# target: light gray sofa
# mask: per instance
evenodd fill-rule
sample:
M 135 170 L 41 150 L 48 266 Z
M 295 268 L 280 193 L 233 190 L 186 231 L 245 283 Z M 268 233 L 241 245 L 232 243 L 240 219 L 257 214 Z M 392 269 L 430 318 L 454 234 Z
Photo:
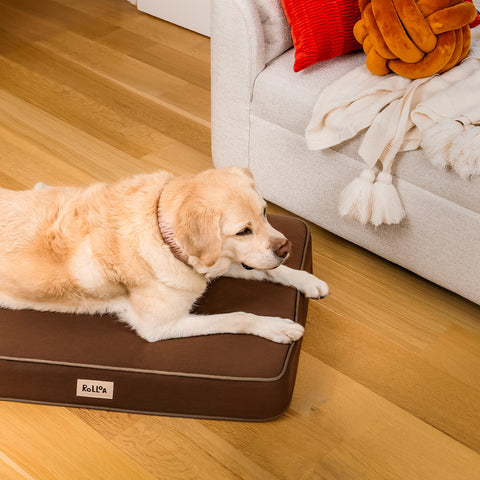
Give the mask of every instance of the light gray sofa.
M 212 142 L 213 160 L 216 167 L 235 165 L 249 167 L 254 174 L 258 188 L 265 198 L 318 225 L 475 302 L 480 304 L 480 177 L 464 181 L 454 173 L 437 169 L 426 160 L 421 150 L 400 154 L 395 162 L 394 180 L 407 216 L 399 225 L 365 226 L 338 215 L 338 203 L 341 190 L 366 167 L 357 153 L 362 134 L 332 149 L 317 151 L 307 151 L 304 131 L 310 119 L 314 103 L 322 89 L 347 72 L 365 63 L 364 53 L 358 52 L 318 64 L 298 73 L 293 73 L 294 53 L 289 27 L 281 8 L 280 0 L 212 0 L 211 60 L 212 68 Z

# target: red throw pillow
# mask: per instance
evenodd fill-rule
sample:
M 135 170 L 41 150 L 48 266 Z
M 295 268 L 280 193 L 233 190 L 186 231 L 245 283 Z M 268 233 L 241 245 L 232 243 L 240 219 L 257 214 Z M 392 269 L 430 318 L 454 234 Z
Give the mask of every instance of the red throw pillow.
M 295 56 L 294 71 L 297 72 L 319 61 L 327 60 L 360 49 L 361 45 L 355 39 L 353 33 L 353 26 L 360 17 L 358 0 L 282 0 L 283 8 L 290 26 L 295 49 Z
M 480 14 L 477 10 L 477 14 L 476 17 L 472 23 L 470 25 L 471 28 L 473 28 L 479 25 L 480 23 Z M 466 0 L 469 1 L 471 3 L 473 3 L 473 0 Z

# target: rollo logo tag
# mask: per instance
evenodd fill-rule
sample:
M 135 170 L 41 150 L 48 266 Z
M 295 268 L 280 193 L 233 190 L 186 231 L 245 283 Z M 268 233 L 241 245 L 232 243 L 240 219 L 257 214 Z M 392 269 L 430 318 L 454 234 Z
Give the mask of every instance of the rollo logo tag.
M 99 398 L 108 399 L 113 399 L 114 382 L 102 381 L 83 379 L 77 379 L 77 386 L 76 395 L 83 397 Z

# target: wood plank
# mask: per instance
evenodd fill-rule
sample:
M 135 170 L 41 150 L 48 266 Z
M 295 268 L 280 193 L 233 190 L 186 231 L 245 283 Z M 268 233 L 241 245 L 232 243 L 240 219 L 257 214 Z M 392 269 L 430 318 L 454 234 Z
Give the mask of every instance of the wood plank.
M 64 31 L 64 28 L 48 22 L 41 20 L 34 16 L 27 14 L 19 8 L 15 8 L 15 3 L 4 0 L 0 0 L 0 12 L 3 21 L 2 24 L 7 25 L 10 31 L 21 32 L 22 38 L 29 42 L 33 42 L 47 39 Z
M 103 436 L 106 440 L 110 441 L 115 437 L 119 435 L 137 422 L 143 416 L 139 414 L 100 410 L 77 408 L 69 408 L 69 411 L 74 415 L 93 428 Z
M 90 133 L 94 134 L 97 128 L 104 131 L 103 122 L 118 125 L 115 131 L 111 131 L 111 136 L 120 141 L 124 131 L 123 120 L 126 119 L 127 125 L 133 121 L 138 124 L 145 125 L 150 129 L 184 142 L 206 154 L 210 152 L 209 126 L 194 116 L 185 116 L 177 108 L 158 102 L 152 102 L 152 98 L 145 94 L 130 90 L 76 63 L 69 61 L 39 47 L 30 46 L 15 35 L 5 31 L 0 26 L 0 42 L 9 47 L 0 65 L 2 76 L 2 88 L 62 118 L 69 114 L 72 109 L 75 114 L 75 120 L 81 120 Z M 124 102 L 127 91 L 131 101 Z M 57 94 L 54 100 L 50 94 L 53 90 Z M 97 125 L 92 126 L 92 119 L 97 119 Z M 143 154 L 150 153 L 144 150 Z
M 2 402 L 0 402 L 0 416 L 2 420 L 2 427 L 0 431 L 0 450 L 23 470 L 36 479 L 57 479 L 61 480 L 78 478 L 101 479 L 110 478 L 130 480 L 134 478 L 151 479 L 155 478 L 128 455 L 109 443 L 98 433 L 64 408 Z
M 226 479 L 240 478 L 264 480 L 273 480 L 277 478 L 271 474 L 235 448 L 195 420 L 188 419 L 155 417 L 151 418 L 143 417 L 130 428 L 117 435 L 112 441 L 116 446 L 124 450 L 128 450 L 130 456 L 150 471 L 162 472 L 163 478 L 176 479 L 209 480 L 213 478 Z M 192 450 L 196 452 L 193 459 L 191 454 Z M 144 454 L 148 449 L 148 455 Z
M 145 64 L 177 77 L 206 90 L 210 91 L 210 63 L 193 55 L 191 51 L 185 52 L 171 46 L 162 44 L 144 36 L 119 27 L 119 29 L 96 40 L 97 42 L 123 53 Z
M 24 470 L 17 464 L 1 451 L 0 452 L 0 477 L 3 480 L 36 480 Z
M 84 0 L 80 3 L 75 0 L 53 0 L 57 5 L 57 9 L 62 16 L 62 9 L 75 10 L 84 14 L 92 21 L 98 18 L 107 19 L 109 23 L 117 26 L 135 22 L 140 12 L 138 12 L 136 6 L 128 1 L 108 0 Z M 156 19 L 146 16 L 154 23 Z M 22 7 L 24 10 L 26 7 Z
M 84 13 L 102 18 L 109 18 L 112 22 L 123 30 L 150 39 L 156 43 L 173 49 L 184 54 L 194 57 L 204 62 L 210 62 L 210 43 L 209 38 L 194 33 L 171 23 L 167 22 L 139 12 L 131 11 L 135 8 L 128 4 L 119 5 L 118 0 L 83 0 L 79 2 L 75 0 L 62 0 L 62 4 Z M 103 42 L 104 39 L 100 37 L 98 41 Z
M 7 188 L 13 190 L 21 190 L 27 188 L 28 188 L 23 182 L 19 181 L 15 178 L 13 178 L 9 175 L 2 171 L 0 171 L 0 187 L 5 188 Z
M 311 314 L 308 325 L 311 332 L 305 339 L 303 349 L 307 352 L 360 383 L 390 401 L 467 446 L 480 454 L 480 412 L 478 408 L 480 404 L 480 391 L 463 383 L 454 377 L 427 362 L 379 334 L 375 330 L 360 323 L 354 318 L 344 316 L 331 311 L 320 304 L 311 304 Z M 474 375 L 479 376 L 480 372 L 476 371 Z
M 62 3 L 49 0 L 43 0 L 40 2 L 33 0 L 15 0 L 14 4 L 17 9 L 19 8 L 31 15 L 49 22 L 53 22 L 59 27 L 66 31 L 78 32 L 90 38 L 105 35 L 115 30 L 116 26 L 107 20 L 87 14 L 64 5 Z M 7 0 L 1 0 L 1 3 L 13 5 Z
M 117 149 L 61 121 L 37 108 L 6 93 L 0 91 L 0 123 L 7 124 L 12 132 L 4 129 L 4 139 L 11 144 L 24 149 L 31 156 L 31 160 L 26 162 L 19 162 L 17 158 L 13 158 L 9 165 L 5 165 L 6 172 L 11 172 L 11 168 L 17 169 L 26 168 L 28 173 L 35 169 L 46 172 L 45 183 L 60 184 L 70 183 L 82 173 L 81 178 L 82 183 L 91 183 L 95 180 L 118 180 L 134 173 L 139 173 L 143 171 L 141 162 Z M 25 176 L 25 172 L 19 171 L 16 176 Z M 50 179 L 49 174 L 57 174 L 56 178 Z M 30 166 L 32 162 L 34 169 Z M 50 168 L 45 167 L 50 164 Z
M 318 262 L 322 267 L 322 278 L 329 283 L 331 294 L 324 302 L 325 306 L 336 313 L 355 319 L 362 324 L 382 333 L 385 337 L 414 352 L 420 351 L 433 341 L 447 329 L 449 325 L 448 317 L 442 320 L 441 314 L 437 317 L 432 316 L 430 311 L 425 315 L 420 314 L 418 305 L 407 292 L 403 295 L 395 287 L 394 283 L 383 283 L 377 276 L 365 278 L 361 273 L 348 271 L 340 265 L 324 259 Z M 384 314 L 388 310 L 388 315 Z
M 85 39 L 79 40 L 78 36 L 69 32 L 65 32 L 49 39 L 36 42 L 37 46 L 41 47 L 58 57 L 66 59 L 111 82 L 147 98 L 153 102 L 158 104 L 203 125 L 208 127 L 210 122 L 210 96 L 208 91 L 154 67 L 92 41 Z
M 375 293 L 376 288 L 388 288 L 393 296 L 402 295 L 402 304 L 409 304 L 417 308 L 429 310 L 425 312 L 416 312 L 424 318 L 431 318 L 434 323 L 440 323 L 446 326 L 451 324 L 452 322 L 480 333 L 480 307 L 447 290 L 437 286 L 413 273 L 381 258 L 372 253 L 312 224 L 312 234 L 317 238 L 319 247 L 317 260 L 319 267 L 323 268 L 324 258 L 346 267 L 348 276 L 352 271 L 361 276 L 358 280 L 366 279 L 378 283 L 371 292 Z M 341 286 L 341 278 L 338 282 Z
M 134 156 L 141 156 L 149 153 L 153 150 L 164 146 L 169 142 L 168 137 L 137 121 L 127 114 L 98 103 L 90 98 L 64 85 L 59 84 L 54 80 L 50 80 L 0 56 L 0 72 L 2 76 L 2 87 L 5 92 L 48 113 L 67 124 L 71 124 L 88 134 L 125 152 Z
M 213 168 L 213 163 L 210 156 L 204 155 L 196 150 L 179 142 L 172 142 L 167 146 L 143 157 L 141 157 L 148 169 L 152 168 L 152 170 L 159 169 L 164 169 L 169 171 L 176 175 L 194 174 L 206 169 Z
M 3 173 L 2 178 L 6 182 L 0 184 L 4 188 L 19 190 L 31 189 L 37 183 L 41 181 L 49 185 L 68 184 L 77 184 L 83 180 L 81 170 L 72 166 L 58 163 L 58 158 L 43 149 L 31 144 L 20 136 L 13 133 L 0 125 L 0 148 L 2 151 L 2 167 Z M 85 173 L 85 183 L 92 183 L 95 178 Z M 10 179 L 16 179 L 21 178 L 21 182 Z
M 436 341 L 429 346 L 420 356 L 430 364 L 454 377 L 465 384 L 480 391 L 480 334 L 469 331 L 456 325 L 450 329 Z M 448 352 L 447 356 L 444 352 Z

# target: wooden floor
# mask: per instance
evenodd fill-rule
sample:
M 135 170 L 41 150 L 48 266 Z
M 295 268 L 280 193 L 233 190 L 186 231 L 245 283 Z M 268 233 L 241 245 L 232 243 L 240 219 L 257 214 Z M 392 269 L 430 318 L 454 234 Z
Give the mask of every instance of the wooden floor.
M 311 303 L 294 396 L 290 410 L 277 421 L 261 424 L 170 418 L 0 402 L 0 478 L 4 480 L 149 479 L 192 479 L 471 480 L 480 479 L 480 308 L 312 225 L 315 272 L 329 283 L 332 293 L 325 301 Z M 192 172 L 211 166 L 209 108 L 209 39 L 136 12 L 136 8 L 121 0 L 0 0 L 0 186 L 15 189 L 31 188 L 38 180 L 51 184 L 86 184 L 96 180 L 115 180 L 130 174 L 165 168 L 177 173 Z M 272 205 L 270 212 L 281 211 Z

